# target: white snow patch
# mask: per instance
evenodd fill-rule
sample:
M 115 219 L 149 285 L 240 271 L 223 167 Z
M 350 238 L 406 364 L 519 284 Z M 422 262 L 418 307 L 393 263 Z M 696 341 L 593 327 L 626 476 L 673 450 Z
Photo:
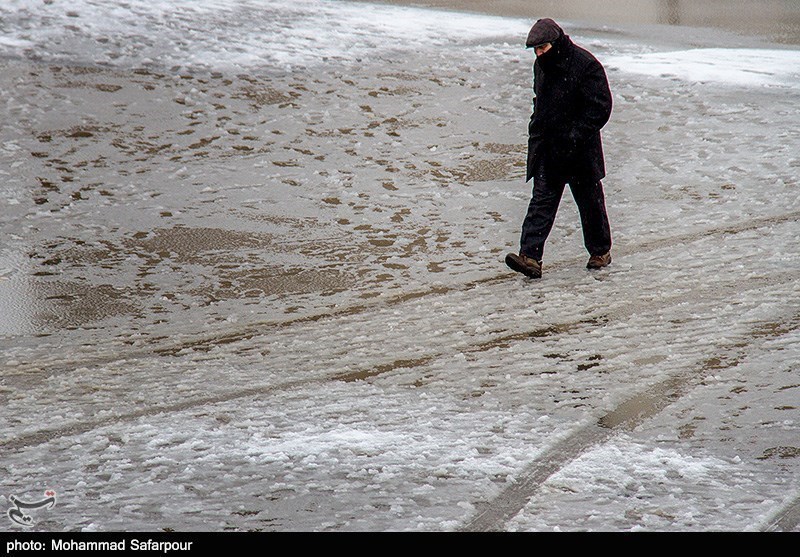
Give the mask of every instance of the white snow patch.
M 649 53 L 642 54 L 613 56 L 606 58 L 606 66 L 628 72 L 660 77 L 672 77 L 695 82 L 716 82 L 736 85 L 753 86 L 782 86 L 796 88 L 800 87 L 800 51 L 794 50 L 707 48 L 682 51 Z
M 623 436 L 617 443 L 604 445 L 582 455 L 571 464 L 551 477 L 547 484 L 564 484 L 576 491 L 597 490 L 612 486 L 615 491 L 624 485 L 623 491 L 645 491 L 645 484 L 656 482 L 666 482 L 679 478 L 690 484 L 704 483 L 713 484 L 715 478 L 724 478 L 726 470 L 734 467 L 730 462 L 714 457 L 699 457 L 683 454 L 673 449 L 641 446 L 631 442 Z
M 8 27 L 0 45 L 0 54 L 33 55 L 48 59 L 79 59 L 116 66 L 137 65 L 187 66 L 220 69 L 239 68 L 243 69 L 277 65 L 285 67 L 356 62 L 365 57 L 373 58 L 389 51 L 415 51 L 421 47 L 461 44 L 467 41 L 506 36 L 520 37 L 528 33 L 528 20 L 452 12 L 442 18 L 442 12 L 416 8 L 318 0 L 227 0 L 165 1 L 137 0 L 97 2 L 90 0 L 72 0 L 68 13 L 60 3 L 44 4 L 38 0 L 7 0 L 0 8 L 0 21 L 6 19 L 15 24 Z

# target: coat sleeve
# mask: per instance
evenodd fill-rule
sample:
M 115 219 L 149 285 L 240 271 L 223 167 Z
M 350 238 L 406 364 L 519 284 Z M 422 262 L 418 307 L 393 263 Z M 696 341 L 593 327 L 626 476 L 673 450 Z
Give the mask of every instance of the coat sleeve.
M 588 67 L 580 82 L 580 91 L 583 102 L 584 110 L 577 122 L 571 127 L 569 140 L 576 145 L 586 141 L 599 132 L 608 121 L 612 110 L 612 98 L 606 74 L 602 65 L 595 59 Z
M 526 176 L 525 181 L 528 182 L 533 176 L 536 158 L 543 140 L 543 136 L 536 124 L 535 118 L 536 114 L 534 108 L 534 112 L 532 115 L 528 125 L 528 139 L 526 165 Z
M 539 87 L 542 80 L 541 71 L 535 63 L 534 68 L 534 77 L 532 107 L 532 113 L 528 125 L 528 145 L 526 161 L 526 176 L 525 181 L 528 182 L 533 176 L 534 163 L 537 152 L 542 141 L 542 133 L 537 124 L 537 101 L 539 94 Z

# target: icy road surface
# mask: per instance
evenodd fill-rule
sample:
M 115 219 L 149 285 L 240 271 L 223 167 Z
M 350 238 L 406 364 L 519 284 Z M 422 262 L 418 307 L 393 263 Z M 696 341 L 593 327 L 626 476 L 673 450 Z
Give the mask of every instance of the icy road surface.
M 31 511 L 35 530 L 792 530 L 800 529 L 800 248 L 798 242 L 800 151 L 800 51 L 752 40 L 743 60 L 740 37 L 681 28 L 589 28 L 565 24 L 568 33 L 605 63 L 616 104 L 604 133 L 609 175 L 604 182 L 615 243 L 612 267 L 589 274 L 575 204 L 567 193 L 545 253 L 544 279 L 530 282 L 503 267 L 504 253 L 517 250 L 519 228 L 531 191 L 523 180 L 532 57 L 521 45 L 531 21 L 319 0 L 204 0 L 193 2 L 8 0 L 0 8 L 0 424 L 0 503 L 58 493 L 56 507 Z

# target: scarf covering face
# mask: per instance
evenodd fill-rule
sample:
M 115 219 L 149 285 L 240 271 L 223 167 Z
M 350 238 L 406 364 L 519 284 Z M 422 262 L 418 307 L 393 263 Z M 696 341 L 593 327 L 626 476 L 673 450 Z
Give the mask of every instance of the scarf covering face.
M 544 72 L 546 74 L 553 74 L 564 70 L 564 66 L 567 59 L 567 48 L 570 42 L 568 36 L 562 34 L 559 38 L 551 42 L 552 46 L 547 52 L 538 56 L 536 61 Z

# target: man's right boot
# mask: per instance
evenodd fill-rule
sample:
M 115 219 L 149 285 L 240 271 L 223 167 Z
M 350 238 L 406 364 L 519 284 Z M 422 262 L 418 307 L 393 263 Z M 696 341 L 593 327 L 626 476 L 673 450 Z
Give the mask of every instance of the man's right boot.
M 509 253 L 505 259 L 507 266 L 513 270 L 522 274 L 530 278 L 541 278 L 542 274 L 542 262 L 521 254 Z
M 609 265 L 612 260 L 610 251 L 606 253 L 607 254 L 591 256 L 587 263 L 587 269 L 593 270 L 600 269 Z

